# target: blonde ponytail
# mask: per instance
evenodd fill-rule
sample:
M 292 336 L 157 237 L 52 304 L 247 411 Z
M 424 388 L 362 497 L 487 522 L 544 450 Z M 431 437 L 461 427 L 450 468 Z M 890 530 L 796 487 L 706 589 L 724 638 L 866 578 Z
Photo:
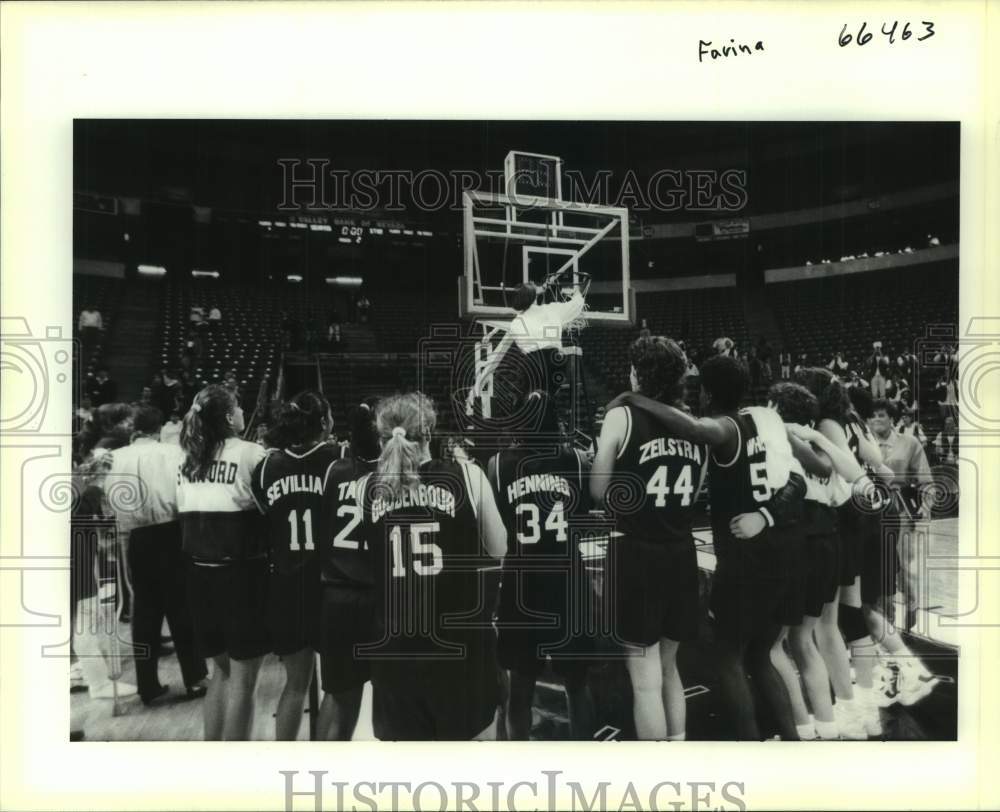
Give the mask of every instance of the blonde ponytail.
M 376 472 L 379 486 L 387 491 L 395 501 L 406 491 L 412 491 L 420 484 L 419 468 L 425 447 L 430 440 L 436 421 L 436 414 L 430 399 L 420 393 L 390 396 L 379 403 L 376 414 L 376 423 L 382 446 Z

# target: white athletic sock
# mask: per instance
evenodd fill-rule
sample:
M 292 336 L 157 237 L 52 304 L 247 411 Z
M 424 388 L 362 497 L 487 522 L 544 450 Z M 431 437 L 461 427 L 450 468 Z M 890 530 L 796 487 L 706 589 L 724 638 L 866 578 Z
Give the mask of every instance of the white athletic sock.
M 686 740 L 686 732 L 682 732 L 672 735 L 668 735 L 666 741 L 682 741 Z
M 798 724 L 796 726 L 797 732 L 800 740 L 815 740 L 817 737 L 817 729 L 812 719 L 808 723 Z
M 815 729 L 818 736 L 821 740 L 835 740 L 839 738 L 839 730 L 836 721 L 823 722 L 817 720 L 815 723 Z

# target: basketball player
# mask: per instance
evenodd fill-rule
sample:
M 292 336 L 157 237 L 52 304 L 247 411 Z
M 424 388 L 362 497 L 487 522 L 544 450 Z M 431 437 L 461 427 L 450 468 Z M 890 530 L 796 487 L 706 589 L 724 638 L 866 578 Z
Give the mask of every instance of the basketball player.
M 265 606 L 268 573 L 263 527 L 251 493 L 252 473 L 266 453 L 262 446 L 241 440 L 237 435 L 244 429 L 243 413 L 233 392 L 222 386 L 210 385 L 199 392 L 184 419 L 180 440 L 185 455 L 178 478 L 178 505 L 184 551 L 191 559 L 188 575 L 188 593 L 200 656 L 213 659 L 214 667 L 204 706 L 204 739 L 248 740 L 252 721 L 254 687 L 263 655 L 269 650 Z
M 691 529 L 696 497 L 703 483 L 708 459 L 708 447 L 673 436 L 651 414 L 616 400 L 609 405 L 602 425 L 591 481 L 591 496 L 615 513 L 617 535 L 609 544 L 608 559 L 616 637 L 626 644 L 628 669 L 634 696 L 633 713 L 638 738 L 683 740 L 687 732 L 684 690 L 675 661 L 680 643 L 696 639 L 698 623 L 698 574 L 695 548 Z M 685 354 L 674 341 L 663 337 L 640 337 L 630 346 L 630 379 L 633 390 L 651 398 L 681 406 L 681 380 L 687 366 Z M 639 502 L 620 506 L 608 491 L 626 478 L 637 492 Z
M 286 680 L 276 711 L 276 740 L 296 740 L 301 725 L 304 701 L 314 670 L 314 652 L 319 646 L 320 590 L 319 549 L 325 546 L 329 533 L 323 521 L 323 481 L 338 456 L 338 450 L 327 442 L 333 423 L 329 402 L 320 394 L 306 390 L 279 407 L 268 437 L 273 448 L 257 467 L 252 478 L 253 495 L 260 510 L 267 518 L 267 546 L 270 564 L 267 618 L 272 651 L 282 659 Z
M 874 706 L 873 673 L 876 652 L 862 615 L 860 582 L 864 537 L 856 530 L 851 500 L 852 482 L 836 476 L 830 483 L 832 502 L 837 514 L 836 530 L 839 540 L 839 585 L 837 600 L 824 606 L 815 634 L 819 649 L 826 662 L 836 699 L 834 710 L 842 738 L 867 739 L 869 727 L 874 730 L 877 711 Z M 817 399 L 819 410 L 818 431 L 842 452 L 850 452 L 846 427 L 851 403 L 846 388 L 829 370 L 821 367 L 805 367 L 795 373 L 795 380 L 806 387 Z M 855 654 L 853 662 L 857 685 L 851 679 L 851 651 Z M 865 444 L 865 453 L 873 453 L 870 444 Z
M 319 737 L 326 740 L 349 740 L 353 735 L 359 715 L 364 684 L 370 679 L 370 661 L 355 656 L 355 645 L 371 642 L 374 638 L 374 617 L 376 612 L 370 556 L 361 529 L 362 510 L 358 496 L 358 481 L 374 470 L 380 453 L 373 409 L 368 403 L 362 403 L 350 412 L 350 453 L 333 464 L 326 474 L 323 490 L 324 494 L 325 527 L 329 529 L 320 554 L 322 570 L 321 669 L 324 696 L 317 725 Z
M 760 736 L 747 670 L 772 709 L 782 739 L 798 739 L 785 683 L 771 662 L 770 652 L 779 635 L 795 583 L 785 560 L 787 527 L 799 520 L 805 488 L 803 476 L 792 470 L 793 458 L 784 426 L 776 412 L 762 408 L 740 409 L 747 381 L 737 361 L 730 356 L 718 355 L 706 360 L 701 369 L 701 400 L 708 417 L 696 419 L 685 412 L 633 392 L 620 396 L 619 401 L 646 411 L 662 423 L 670 436 L 710 446 L 708 469 L 713 540 L 717 559 L 711 599 L 721 689 L 741 740 L 758 740 Z
M 592 588 L 570 530 L 575 518 L 587 513 L 589 500 L 583 478 L 589 467 L 582 452 L 563 443 L 554 399 L 543 392 L 533 392 L 528 399 L 538 436 L 494 455 L 488 462 L 488 476 L 508 534 L 509 553 L 505 556 L 497 622 L 500 665 L 511 672 L 506 727 L 511 740 L 528 740 L 530 731 L 532 700 L 537 679 L 551 654 L 553 671 L 563 678 L 568 700 L 571 738 L 589 741 L 593 732 L 594 710 L 586 679 L 588 642 L 579 633 L 581 619 L 575 615 L 585 604 L 581 597 Z
M 370 550 L 381 639 L 373 645 L 356 647 L 356 654 L 372 661 L 374 735 L 383 740 L 454 740 L 495 737 L 498 696 L 496 636 L 491 624 L 493 607 L 485 601 L 484 555 L 499 560 L 507 550 L 506 531 L 484 472 L 473 463 L 434 460 L 428 451 L 437 419 L 433 404 L 424 394 L 414 393 L 385 398 L 377 407 L 376 418 L 381 450 L 376 472 L 360 480 L 364 536 Z
M 834 475 L 859 484 L 865 474 L 852 455 L 838 448 L 812 427 L 819 414 L 819 406 L 815 397 L 802 385 L 780 382 L 769 390 L 769 401 L 789 426 L 793 441 L 809 443 L 815 452 L 827 461 L 831 470 L 824 476 L 806 472 L 806 491 L 800 541 L 804 548 L 803 617 L 801 624 L 791 626 L 788 637 L 813 713 L 812 720 L 804 710 L 804 702 L 797 707 L 798 678 L 782 661 L 783 649 L 776 647 L 772 652 L 772 658 L 788 684 L 800 738 L 837 739 L 839 734 L 830 697 L 829 674 L 814 640 L 815 627 L 825 608 L 837 598 L 839 584 L 837 516 L 834 506 Z

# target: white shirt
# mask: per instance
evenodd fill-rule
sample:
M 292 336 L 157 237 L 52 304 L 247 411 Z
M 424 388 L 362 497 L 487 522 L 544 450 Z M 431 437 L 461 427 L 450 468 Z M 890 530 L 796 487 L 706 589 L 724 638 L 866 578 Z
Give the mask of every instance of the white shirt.
M 166 444 L 144 437 L 138 437 L 131 445 L 109 452 L 111 456 L 110 469 L 104 483 L 105 495 L 110 508 L 115 513 L 119 529 L 124 532 L 139 527 L 145 527 L 173 521 L 178 518 L 177 485 L 178 469 L 183 460 L 183 453 L 178 445 Z
M 584 311 L 585 301 L 581 293 L 577 292 L 569 300 L 541 305 L 535 304 L 513 319 L 508 329 L 508 333 L 523 353 L 527 353 L 549 348 L 562 349 L 562 333 L 564 326 L 578 317 Z
M 220 310 L 214 307 L 209 312 L 208 320 L 221 320 L 222 316 Z

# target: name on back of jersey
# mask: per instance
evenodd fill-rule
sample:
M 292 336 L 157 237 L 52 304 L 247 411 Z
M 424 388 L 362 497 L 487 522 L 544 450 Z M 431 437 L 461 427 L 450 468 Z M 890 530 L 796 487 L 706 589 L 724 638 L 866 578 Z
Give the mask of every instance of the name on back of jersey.
M 315 475 L 298 474 L 281 477 L 268 487 L 266 494 L 269 506 L 273 505 L 284 496 L 297 493 L 306 493 L 322 495 L 323 491 L 322 479 Z
M 401 496 L 393 501 L 378 495 L 372 500 L 372 522 L 378 522 L 383 515 L 391 511 L 411 507 L 427 507 L 454 517 L 456 512 L 456 499 L 454 494 L 448 489 L 435 485 L 420 484 L 412 490 L 404 489 Z
M 640 445 L 639 465 L 648 461 L 663 456 L 684 456 L 701 465 L 702 459 L 702 452 L 700 446 L 687 440 L 672 438 L 659 437 Z
M 751 458 L 753 455 L 766 452 L 766 444 L 763 438 L 758 435 L 748 439 L 746 443 L 746 455 Z
M 569 483 L 562 477 L 552 474 L 534 474 L 517 479 L 507 487 L 508 502 L 512 503 L 518 499 L 532 493 L 541 492 L 550 492 L 563 494 L 568 497 L 572 495 Z

